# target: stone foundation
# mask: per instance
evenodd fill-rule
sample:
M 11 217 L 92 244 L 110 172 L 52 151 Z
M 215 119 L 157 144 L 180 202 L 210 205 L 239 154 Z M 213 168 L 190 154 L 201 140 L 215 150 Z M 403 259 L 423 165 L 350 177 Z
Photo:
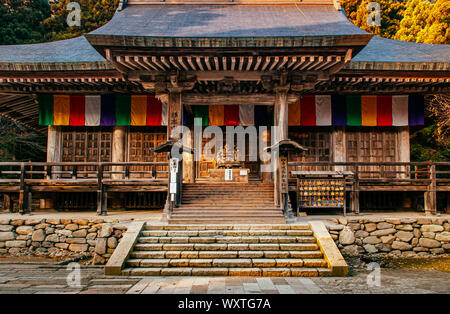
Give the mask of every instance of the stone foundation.
M 127 228 L 125 224 L 106 222 L 102 219 L 15 219 L 11 220 L 7 219 L 0 219 L 0 256 L 4 255 L 15 256 L 24 256 L 28 255 L 54 257 L 93 257 L 93 264 L 105 264 L 114 251 Z
M 331 235 L 341 252 L 345 256 L 383 255 L 391 257 L 424 257 L 436 255 L 444 255 L 450 253 L 450 219 L 437 217 L 430 218 L 426 217 L 420 218 L 355 218 L 334 219 L 328 220 L 326 224 Z

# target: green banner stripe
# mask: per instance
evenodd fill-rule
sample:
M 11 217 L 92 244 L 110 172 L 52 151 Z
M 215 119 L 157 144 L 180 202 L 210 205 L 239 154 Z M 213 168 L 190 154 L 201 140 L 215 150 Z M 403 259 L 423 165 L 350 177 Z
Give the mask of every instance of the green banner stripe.
M 39 110 L 39 125 L 52 125 L 53 123 L 53 95 L 47 94 L 39 94 L 38 96 Z
M 116 116 L 116 125 L 119 126 L 129 126 L 131 123 L 131 96 L 129 95 L 125 95 L 119 94 L 117 95 L 116 96 L 115 108 Z
M 202 120 L 202 126 L 208 126 L 209 124 L 209 106 L 201 105 L 194 107 L 194 119 L 197 118 L 201 118 Z
M 346 98 L 347 120 L 347 125 L 352 126 L 361 126 L 362 124 L 361 111 L 361 96 L 355 95 L 347 95 Z

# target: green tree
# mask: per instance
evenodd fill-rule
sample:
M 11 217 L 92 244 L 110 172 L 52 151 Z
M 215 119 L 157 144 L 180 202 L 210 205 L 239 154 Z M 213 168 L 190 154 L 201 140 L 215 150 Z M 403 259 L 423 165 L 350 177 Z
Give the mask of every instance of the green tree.
M 380 20 L 381 26 L 369 26 L 367 23 L 367 18 L 370 12 L 367 8 L 368 4 L 375 1 L 372 0 L 343 0 L 341 3 L 350 21 L 351 21 L 357 26 L 366 31 L 385 38 L 392 38 L 397 31 L 401 20 L 402 20 L 405 8 L 405 1 L 400 1 L 378 0 L 376 1 L 380 6 L 381 16 Z
M 62 0 L 51 5 L 53 15 L 45 20 L 42 25 L 46 31 L 46 40 L 50 41 L 71 38 L 85 34 L 107 23 L 113 16 L 118 5 L 118 0 L 77 0 L 81 8 L 81 25 L 69 27 L 66 22 L 67 17 L 70 12 L 67 9 L 67 4 L 74 0 Z
M 46 136 L 24 127 L 9 119 L 0 116 L 0 161 L 12 161 L 10 160 L 19 161 L 45 161 L 46 157 Z
M 22 0 L 2 0 L 0 7 L 0 44 L 17 44 L 43 42 L 45 31 L 42 26 L 42 22 L 51 15 L 50 7 L 47 0 L 30 0 L 26 1 Z

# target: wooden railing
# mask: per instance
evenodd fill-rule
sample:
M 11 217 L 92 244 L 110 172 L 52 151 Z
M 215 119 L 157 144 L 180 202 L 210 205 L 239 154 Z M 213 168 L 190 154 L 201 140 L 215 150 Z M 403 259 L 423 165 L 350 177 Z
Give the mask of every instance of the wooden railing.
M 35 162 L 0 162 L 0 192 L 4 193 L 19 192 L 19 207 L 22 213 L 31 212 L 31 194 L 33 190 L 46 191 L 83 191 L 97 191 L 97 213 L 106 214 L 107 191 L 134 184 L 134 186 L 157 185 L 164 185 L 166 190 L 168 183 L 168 162 L 55 162 L 51 163 Z M 130 191 L 135 190 L 130 187 Z
M 450 162 L 379 162 L 375 163 L 371 162 L 288 162 L 289 171 L 314 171 L 318 169 L 322 171 L 348 171 L 352 173 L 348 178 L 349 185 L 347 189 L 351 194 L 352 211 L 359 213 L 359 191 L 421 191 L 425 193 L 425 212 L 437 213 L 437 192 L 450 192 Z M 295 184 L 291 176 L 291 186 Z

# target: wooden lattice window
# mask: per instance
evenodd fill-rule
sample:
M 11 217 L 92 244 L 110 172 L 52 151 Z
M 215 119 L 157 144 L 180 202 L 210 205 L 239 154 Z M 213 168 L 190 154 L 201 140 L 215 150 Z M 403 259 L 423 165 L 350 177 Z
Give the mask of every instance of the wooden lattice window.
M 397 139 L 396 132 L 392 130 L 378 129 L 379 130 L 370 129 L 368 130 L 346 131 L 346 157 L 348 162 L 393 162 L 397 160 Z M 383 171 L 395 171 L 395 167 L 387 167 L 382 168 L 378 166 L 364 166 L 359 169 L 363 171 L 369 171 L 372 173 L 362 173 L 360 177 L 380 177 Z M 395 174 L 389 173 L 385 176 L 395 176 Z
M 94 130 L 92 129 L 78 129 L 74 128 L 72 129 L 67 129 L 62 131 L 62 161 L 67 162 L 97 162 L 102 161 L 106 162 L 111 161 L 112 131 L 110 130 L 98 129 Z
M 167 162 L 168 158 L 167 153 L 156 153 L 150 150 L 150 149 L 162 144 L 166 141 L 166 132 L 143 132 L 133 130 L 129 132 L 128 139 L 128 161 L 147 162 Z M 167 174 L 160 173 L 160 171 L 168 171 L 168 166 L 156 166 L 157 174 L 157 178 L 167 178 Z M 151 171 L 151 166 L 136 167 L 131 167 L 131 171 Z M 150 174 L 135 174 L 134 177 L 150 177 Z
M 302 130 L 289 130 L 289 138 L 293 140 L 308 149 L 308 150 L 300 154 L 296 153 L 289 153 L 289 161 L 306 162 L 329 162 L 331 158 L 330 141 L 331 143 L 331 131 L 327 130 L 308 129 L 302 128 Z M 309 170 L 327 170 L 327 167 L 312 166 L 299 166 L 289 170 L 300 170 L 304 171 Z
M 112 130 L 103 128 L 84 128 L 69 128 L 63 129 L 61 134 L 62 146 L 62 152 L 61 161 L 66 162 L 111 162 L 112 136 Z M 78 167 L 77 171 L 94 171 L 96 167 Z M 70 170 L 70 167 L 65 167 L 64 170 Z M 77 176 L 82 177 L 87 175 L 80 174 Z

